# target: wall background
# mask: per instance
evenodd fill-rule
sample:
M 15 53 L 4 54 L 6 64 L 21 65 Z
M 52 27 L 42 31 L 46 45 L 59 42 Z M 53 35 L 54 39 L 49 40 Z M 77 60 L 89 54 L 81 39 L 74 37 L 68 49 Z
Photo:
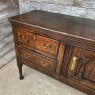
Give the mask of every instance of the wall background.
M 0 0 L 0 68 L 6 64 L 14 58 L 15 58 L 15 54 L 13 41 L 12 30 L 11 26 L 8 20 L 9 17 L 19 14 L 18 3 L 18 1 L 16 0 Z
M 64 14 L 69 15 L 77 16 L 91 19 L 95 19 L 95 0 L 19 0 L 20 4 L 20 12 L 22 13 L 30 11 L 35 9 L 40 10 L 48 11 L 53 12 Z

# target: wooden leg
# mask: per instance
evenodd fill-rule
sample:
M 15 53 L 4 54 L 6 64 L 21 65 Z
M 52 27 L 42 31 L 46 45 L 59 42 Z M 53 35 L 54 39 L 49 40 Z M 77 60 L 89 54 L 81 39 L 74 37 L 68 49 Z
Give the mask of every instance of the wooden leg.
M 23 64 L 19 62 L 17 62 L 17 64 L 19 72 L 20 77 L 18 78 L 21 80 L 25 79 L 24 78 L 22 75 L 22 66 Z

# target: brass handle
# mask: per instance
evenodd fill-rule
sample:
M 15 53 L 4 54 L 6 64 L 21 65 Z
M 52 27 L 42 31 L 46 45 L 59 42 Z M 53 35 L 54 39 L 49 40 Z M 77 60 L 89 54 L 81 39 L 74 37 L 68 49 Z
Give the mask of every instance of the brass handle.
M 28 38 L 24 37 L 26 36 L 21 36 L 22 40 L 26 41 L 24 42 L 28 41 Z
M 26 58 L 29 58 L 29 55 L 28 54 L 24 54 L 25 59 Z
M 41 61 L 42 66 L 44 66 L 44 67 L 48 64 L 43 62 L 45 61 Z
M 42 47 L 45 49 L 46 49 L 50 46 L 49 45 L 48 43 L 44 44 L 46 43 L 42 43 Z
M 33 36 L 33 40 L 36 40 L 36 36 Z
M 75 69 L 76 63 L 78 58 L 75 56 L 74 56 L 71 62 L 71 68 L 69 69 L 74 70 Z

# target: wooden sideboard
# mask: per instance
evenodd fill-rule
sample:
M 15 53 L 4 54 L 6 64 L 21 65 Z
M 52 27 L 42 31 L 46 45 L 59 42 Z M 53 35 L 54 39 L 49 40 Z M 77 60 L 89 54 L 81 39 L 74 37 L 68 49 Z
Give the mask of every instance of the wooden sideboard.
M 90 95 L 95 95 L 95 21 L 93 20 L 82 18 L 70 16 L 59 14 L 48 12 L 35 10 L 24 14 L 9 18 L 10 21 L 12 25 L 14 37 L 16 54 L 17 58 L 17 65 L 19 69 L 20 77 L 20 79 L 23 79 L 22 72 L 22 65 L 24 64 L 37 70 L 45 74 L 62 82 L 73 87 Z

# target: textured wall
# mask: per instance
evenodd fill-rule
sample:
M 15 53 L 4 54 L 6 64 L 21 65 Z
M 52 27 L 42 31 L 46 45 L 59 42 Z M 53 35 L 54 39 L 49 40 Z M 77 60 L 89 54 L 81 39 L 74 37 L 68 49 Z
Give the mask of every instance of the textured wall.
M 36 9 L 38 10 L 42 10 L 54 12 L 68 15 L 78 16 L 86 18 L 95 19 L 95 0 L 19 0 L 20 2 L 20 12 L 22 13 Z
M 0 68 L 6 64 L 10 61 L 15 57 L 14 46 L 13 42 L 12 29 L 10 24 L 8 20 L 8 17 L 10 17 L 18 14 L 19 13 L 18 4 L 17 0 L 0 0 Z

